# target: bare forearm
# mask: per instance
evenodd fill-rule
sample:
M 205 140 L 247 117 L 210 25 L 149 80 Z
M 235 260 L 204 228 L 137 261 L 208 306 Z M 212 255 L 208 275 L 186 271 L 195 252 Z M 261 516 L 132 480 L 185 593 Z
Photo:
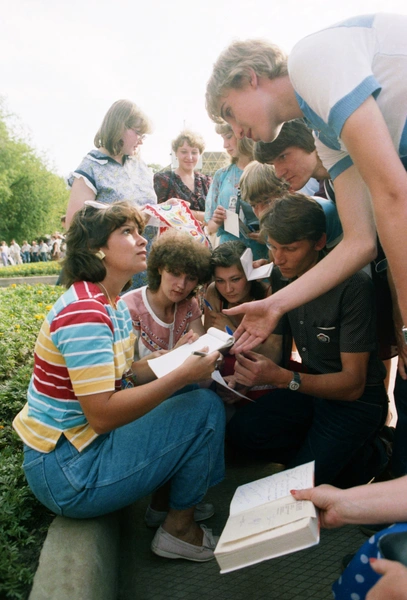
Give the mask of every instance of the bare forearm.
M 206 227 L 207 227 L 207 231 L 209 234 L 213 234 L 217 232 L 219 228 L 220 225 L 216 223 L 213 219 L 210 219 L 207 224 Z
M 407 476 L 390 481 L 371 484 L 348 489 L 341 492 L 340 513 L 344 523 L 354 524 L 361 523 L 389 523 L 403 521 L 407 521 Z
M 398 328 L 401 323 L 407 325 L 407 256 L 405 252 L 405 242 L 407 226 L 407 192 L 405 201 L 402 199 L 388 203 L 387 209 L 375 206 L 376 212 L 377 225 L 380 239 L 391 269 L 391 273 L 394 284 L 392 292 L 393 300 L 393 304 L 395 308 L 395 318 L 400 317 L 395 324 Z M 396 296 L 397 302 L 394 301 Z
M 362 395 L 364 387 L 364 381 L 357 378 L 352 374 L 345 371 L 336 373 L 322 374 L 315 374 L 301 373 L 301 385 L 299 389 L 300 392 L 308 395 L 329 400 L 354 401 Z M 293 372 L 286 369 L 281 369 L 278 378 L 274 376 L 275 381 L 270 381 L 266 382 L 276 385 L 280 388 L 287 388 L 293 377 Z M 274 379 L 271 375 L 270 379 Z
M 70 225 L 72 219 L 75 213 L 83 207 L 86 200 L 94 200 L 96 196 L 94 192 L 87 186 L 82 178 L 78 179 L 75 179 L 74 183 L 73 183 L 71 192 L 66 213 L 66 228 L 68 229 Z
M 106 396 L 102 401 L 97 413 L 93 412 L 91 418 L 87 415 L 90 423 L 94 430 L 99 434 L 106 433 L 131 422 L 143 416 L 152 410 L 185 385 L 191 382 L 187 378 L 180 368 L 165 376 L 140 386 L 118 391 Z M 86 415 L 86 406 L 83 407 Z
M 362 396 L 364 388 L 364 382 L 357 379 L 351 374 L 342 371 L 337 373 L 323 374 L 314 375 L 305 373 L 301 375 L 301 383 L 300 390 L 302 393 L 329 400 L 354 401 Z

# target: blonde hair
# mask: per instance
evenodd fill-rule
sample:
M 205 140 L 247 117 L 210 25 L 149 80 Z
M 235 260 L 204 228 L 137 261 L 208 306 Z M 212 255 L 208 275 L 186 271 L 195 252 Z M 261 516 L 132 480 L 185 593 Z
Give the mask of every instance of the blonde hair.
M 238 150 L 239 154 L 242 154 L 249 157 L 251 161 L 253 160 L 254 156 L 254 142 L 250 139 L 245 137 L 238 140 Z
M 237 140 L 237 146 L 238 154 L 248 156 L 252 161 L 254 157 L 254 148 L 255 144 L 252 139 L 247 138 L 244 138 Z M 222 123 L 217 123 L 215 127 L 215 132 L 223 136 L 231 134 L 235 135 L 233 129 L 229 124 L 224 121 L 220 122 Z M 239 158 L 238 156 L 232 158 L 231 161 L 234 164 L 238 162 Z
M 123 144 L 122 137 L 126 129 L 136 129 L 140 135 L 152 132 L 152 126 L 151 122 L 145 114 L 131 100 L 117 100 L 109 109 L 104 118 L 102 123 L 95 136 L 94 141 L 95 148 L 105 148 L 111 156 L 117 156 L 121 151 Z
M 203 138 L 201 135 L 190 130 L 184 129 L 186 130 L 181 131 L 179 135 L 172 142 L 172 149 L 174 153 L 186 142 L 192 148 L 198 148 L 201 155 L 204 151 L 205 147 L 205 143 Z
M 260 163 L 256 161 L 252 161 L 245 168 L 239 182 L 239 186 L 242 199 L 252 205 L 260 203 L 270 202 L 274 199 L 279 198 L 287 193 L 289 189 L 289 184 L 276 176 L 274 167 L 270 165 Z
M 226 90 L 231 88 L 236 89 L 242 88 L 250 79 L 250 70 L 254 71 L 256 75 L 266 77 L 270 79 L 287 75 L 287 56 L 279 47 L 264 40 L 249 40 L 245 41 L 236 41 L 223 51 L 214 65 L 212 74 L 207 84 L 206 97 L 206 107 L 209 117 L 216 123 L 222 123 L 219 107 L 219 100 L 224 94 Z

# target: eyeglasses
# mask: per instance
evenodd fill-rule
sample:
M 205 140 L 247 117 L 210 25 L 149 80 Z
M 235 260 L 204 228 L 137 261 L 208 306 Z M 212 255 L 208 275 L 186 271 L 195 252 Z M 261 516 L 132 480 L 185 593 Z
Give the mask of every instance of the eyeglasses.
M 141 134 L 139 131 L 134 128 L 132 128 L 132 131 L 138 136 L 139 140 L 144 141 L 146 139 L 146 135 L 145 134 Z
M 268 250 L 272 251 L 272 245 L 270 243 L 266 242 L 266 246 Z

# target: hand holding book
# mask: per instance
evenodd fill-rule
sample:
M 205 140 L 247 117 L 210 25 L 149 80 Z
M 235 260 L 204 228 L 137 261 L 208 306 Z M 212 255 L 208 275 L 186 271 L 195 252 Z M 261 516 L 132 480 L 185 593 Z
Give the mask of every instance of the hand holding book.
M 309 501 L 295 501 L 289 491 L 294 488 L 312 487 L 314 478 L 314 461 L 238 487 L 232 500 L 230 508 L 230 515 L 215 550 L 215 556 L 221 568 L 221 573 L 225 573 L 315 545 L 319 542 L 319 528 L 316 507 Z

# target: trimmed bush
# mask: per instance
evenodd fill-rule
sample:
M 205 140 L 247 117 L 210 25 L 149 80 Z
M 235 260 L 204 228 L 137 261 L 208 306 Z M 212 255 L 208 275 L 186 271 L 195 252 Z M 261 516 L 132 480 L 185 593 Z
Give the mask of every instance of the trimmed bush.
M 10 600 L 24 600 L 28 597 L 38 562 L 39 554 L 49 526 L 54 516 L 35 499 L 28 486 L 22 469 L 23 455 L 23 445 L 11 426 L 12 420 L 26 402 L 26 393 L 33 366 L 33 351 L 36 338 L 46 313 L 64 291 L 63 288 L 47 285 L 12 285 L 6 288 L 0 288 L 0 549 L 0 598 Z M 1 274 L 10 268 L 0 269 Z M 53 263 L 41 263 L 45 265 Z
M 61 264 L 57 261 L 50 261 L 46 262 L 29 263 L 18 265 L 10 265 L 6 267 L 2 266 L 0 268 L 0 278 L 21 277 L 48 275 L 58 275 L 61 270 Z

